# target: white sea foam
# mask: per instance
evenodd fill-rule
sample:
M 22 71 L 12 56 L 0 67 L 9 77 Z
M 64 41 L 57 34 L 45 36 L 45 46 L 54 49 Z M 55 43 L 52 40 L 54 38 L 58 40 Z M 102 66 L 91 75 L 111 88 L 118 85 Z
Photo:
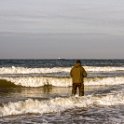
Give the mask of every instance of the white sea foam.
M 40 87 L 46 85 L 50 85 L 58 87 L 67 87 L 72 86 L 72 82 L 71 78 L 64 78 L 48 77 L 18 77 L 14 78 L 10 77 L 0 77 L 0 79 L 4 79 L 5 80 L 10 81 L 16 85 L 18 85 L 26 87 Z M 115 85 L 124 84 L 124 77 L 108 77 L 106 78 L 85 78 L 84 83 L 86 85 Z
M 11 66 L 13 67 L 4 67 L 0 68 L 0 74 L 25 74 L 38 73 L 36 74 L 43 73 L 41 74 L 48 73 L 54 73 L 61 72 L 65 72 L 69 73 L 71 68 L 69 67 L 62 67 L 46 68 L 31 68 L 17 67 Z M 85 71 L 92 72 L 104 72 L 119 71 L 124 71 L 124 67 L 100 67 L 88 66 L 83 67 L 87 70 Z
M 13 67 L 4 67 L 0 68 L 0 74 L 25 74 L 38 73 L 36 74 L 42 73 L 42 74 L 46 73 L 50 73 L 65 72 L 69 72 L 70 70 L 70 68 L 59 67 L 49 68 L 31 68 L 17 67 L 11 66 Z
M 65 110 L 70 109 L 77 107 L 82 107 L 87 108 L 95 106 L 110 106 L 123 105 L 124 101 L 124 94 L 122 91 L 121 93 L 115 94 L 107 94 L 107 96 L 103 96 L 99 97 L 94 96 L 76 97 L 60 98 L 60 97 L 48 100 L 41 101 L 39 100 L 28 99 L 24 101 L 19 101 L 14 103 L 12 102 L 7 103 L 9 104 L 4 104 L 3 107 L 0 107 L 0 116 L 16 115 L 20 114 L 31 113 L 38 113 L 40 114 L 54 112 L 60 112 Z
M 46 85 L 50 85 L 60 87 L 67 87 L 71 86 L 71 79 L 69 78 L 61 78 L 47 77 L 23 77 L 19 78 L 21 77 L 17 78 L 19 77 L 15 78 L 13 78 L 9 77 L 11 78 L 7 77 L 0 77 L 0 79 L 4 79 L 5 80 L 10 81 L 16 85 L 18 85 L 26 87 L 40 87 Z
M 89 80 L 85 79 L 84 83 L 85 81 L 85 85 L 117 85 L 124 84 L 124 77 L 107 77 L 105 78 L 92 78 Z
M 107 66 L 103 67 L 91 66 L 86 66 L 86 68 L 85 66 L 86 70 L 93 72 L 107 72 L 120 71 L 124 71 L 124 67 L 119 67 Z

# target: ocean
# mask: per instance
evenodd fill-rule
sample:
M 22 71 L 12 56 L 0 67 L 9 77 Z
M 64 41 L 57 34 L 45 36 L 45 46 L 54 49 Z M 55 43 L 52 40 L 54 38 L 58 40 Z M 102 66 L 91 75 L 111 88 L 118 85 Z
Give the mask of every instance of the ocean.
M 85 96 L 79 97 L 78 94 L 76 96 L 72 96 L 71 92 L 72 86 L 72 82 L 69 73 L 76 60 L 60 59 L 55 59 L 51 60 L 47 59 L 41 60 L 22 60 L 0 60 L 0 124 L 124 124 L 124 60 L 95 60 L 91 59 L 85 60 L 81 60 L 83 66 L 86 70 L 88 74 L 88 77 L 84 79 L 85 89 Z

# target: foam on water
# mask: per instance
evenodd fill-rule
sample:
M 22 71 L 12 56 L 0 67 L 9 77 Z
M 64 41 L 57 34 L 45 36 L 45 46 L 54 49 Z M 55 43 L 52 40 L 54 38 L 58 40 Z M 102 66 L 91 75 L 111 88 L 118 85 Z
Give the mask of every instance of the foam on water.
M 29 68 L 21 67 L 17 67 L 11 66 L 13 67 L 4 67 L 0 68 L 0 74 L 25 74 L 38 73 L 36 74 L 41 73 L 49 73 L 64 72 L 69 72 L 70 70 L 70 69 L 68 66 L 67 68 L 61 67 L 47 68 Z
M 46 85 L 50 85 L 60 87 L 67 87 L 71 86 L 71 79 L 69 78 L 61 78 L 47 77 L 24 77 L 18 78 L 0 77 L 0 79 L 4 79 L 8 81 L 12 82 L 16 85 L 27 87 L 40 87 Z
M 84 79 L 84 83 L 86 87 L 85 92 L 85 97 L 74 96 L 70 96 L 71 88 L 66 88 L 69 90 L 66 93 L 59 89 L 66 89 L 65 87 L 69 87 L 72 86 L 72 81 L 69 74 L 73 62 L 67 64 L 66 62 L 60 66 L 61 63 L 55 65 L 55 60 L 50 66 L 51 62 L 48 60 L 43 62 L 41 60 L 38 65 L 36 60 L 35 64 L 34 61 L 27 63 L 27 61 L 20 62 L 16 61 L 12 62 L 8 61 L 6 65 L 4 60 L 0 70 L 0 84 L 2 95 L 1 93 L 0 114 L 0 123 L 4 123 L 8 122 L 16 123 L 20 122 L 22 123 L 26 123 L 29 116 L 29 124 L 32 120 L 32 123 L 40 123 L 44 119 L 50 123 L 52 119 L 57 121 L 55 123 L 60 119 L 60 123 L 64 121 L 66 123 L 81 123 L 85 122 L 94 123 L 107 123 L 112 122 L 109 124 L 115 124 L 120 123 L 120 124 L 124 122 L 124 114 L 123 110 L 124 106 L 124 69 L 123 60 L 121 63 L 113 61 L 95 61 L 95 65 L 91 60 L 88 64 L 84 63 L 88 66 L 84 66 L 88 74 L 88 77 Z M 49 92 L 45 87 L 39 88 L 34 87 L 39 87 L 46 85 L 57 86 L 50 88 Z M 28 87 L 32 87 L 34 88 L 21 88 L 19 86 Z M 32 113 L 27 117 L 26 113 Z M 23 119 L 18 120 L 22 115 Z M 59 114 L 61 115 L 59 117 L 55 116 Z M 19 115 L 19 116 L 10 116 L 12 115 Z M 13 117 L 16 119 L 13 122 Z M 31 115 L 35 116 L 33 119 Z M 59 92 L 56 91 L 57 88 Z M 92 85 L 94 86 L 87 86 Z M 65 88 L 59 88 L 63 87 Z
M 71 78 L 65 78 L 49 77 L 18 77 L 14 78 L 10 77 L 0 77 L 0 79 L 4 79 L 5 80 L 13 83 L 14 85 L 28 87 L 40 87 L 46 85 L 50 85 L 58 87 L 68 87 L 72 86 L 72 82 Z M 124 84 L 124 77 L 107 77 L 105 78 L 87 78 L 84 80 L 84 84 L 89 86 L 90 85 L 115 85 Z M 3 82 L 6 83 L 8 82 Z
M 16 115 L 20 114 L 33 113 L 42 114 L 44 113 L 59 112 L 78 107 L 89 108 L 95 106 L 101 107 L 119 105 L 123 105 L 124 101 L 124 92 L 118 92 L 120 93 L 112 94 L 107 94 L 106 96 L 102 96 L 98 97 L 99 96 L 94 96 L 76 97 L 70 97 L 62 98 L 60 97 L 47 100 L 43 100 L 41 101 L 37 99 L 37 100 L 32 99 L 28 99 L 24 101 L 19 101 L 14 103 L 12 102 L 7 103 L 9 104 L 5 104 L 1 107 L 0 108 L 0 116 Z
M 61 67 L 47 68 L 29 68 L 21 67 L 17 67 L 11 66 L 13 67 L 4 67 L 0 68 L 0 74 L 24 74 L 39 73 L 52 73 L 63 72 L 67 72 L 69 73 L 71 68 L 69 67 Z M 104 72 L 119 71 L 124 71 L 124 67 L 109 67 L 111 66 L 105 67 L 99 67 L 89 66 L 85 66 L 83 67 L 87 70 L 85 71 L 96 72 Z

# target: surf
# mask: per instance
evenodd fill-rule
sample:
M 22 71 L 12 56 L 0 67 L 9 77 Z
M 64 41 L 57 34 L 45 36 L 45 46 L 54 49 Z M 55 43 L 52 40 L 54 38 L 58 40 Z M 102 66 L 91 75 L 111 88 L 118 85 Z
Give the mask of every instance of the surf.
M 55 73 L 59 72 L 57 73 L 62 72 L 69 73 L 71 68 L 72 67 L 59 67 L 45 68 L 47 67 L 41 68 L 43 67 L 35 68 L 21 67 L 17 67 L 13 66 L 11 67 L 1 67 L 0 70 L 0 74 L 32 74 L 36 73 L 34 74 L 38 73 L 36 74 L 43 73 L 41 74 L 46 73 L 44 74 L 49 73 Z M 85 71 L 92 72 L 105 72 L 120 71 L 124 71 L 124 67 L 114 67 L 108 66 L 104 67 L 94 66 L 85 66 L 83 67 L 87 70 Z
M 116 94 L 108 94 L 104 96 L 100 95 L 101 96 L 95 96 L 89 95 L 91 96 L 78 97 L 74 97 L 72 96 L 63 98 L 59 97 L 47 100 L 33 99 L 29 99 L 22 101 L 14 102 L 10 102 L 7 104 L 3 104 L 0 108 L 0 115 L 1 117 L 5 116 L 14 115 L 24 114 L 31 113 L 38 114 L 51 113 L 61 112 L 69 109 L 76 108 L 88 108 L 97 106 L 100 107 L 100 106 L 103 107 L 107 106 L 109 107 L 119 105 L 123 105 L 124 101 L 124 93 L 122 92 L 120 92 Z
M 17 86 L 21 87 L 19 86 L 26 87 L 41 87 L 47 85 L 49 85 L 57 87 L 70 87 L 72 86 L 72 82 L 71 78 L 66 78 L 50 77 L 13 77 L 15 78 L 11 77 L 0 77 L 0 86 L 3 87 L 8 87 L 13 86 L 13 87 Z M 117 85 L 124 84 L 124 77 L 118 77 L 114 76 L 116 77 L 102 77 L 104 78 L 98 77 L 88 78 L 84 79 L 84 83 L 86 86 L 90 86 L 90 85 L 94 86 L 96 85 L 100 86 L 105 85 Z

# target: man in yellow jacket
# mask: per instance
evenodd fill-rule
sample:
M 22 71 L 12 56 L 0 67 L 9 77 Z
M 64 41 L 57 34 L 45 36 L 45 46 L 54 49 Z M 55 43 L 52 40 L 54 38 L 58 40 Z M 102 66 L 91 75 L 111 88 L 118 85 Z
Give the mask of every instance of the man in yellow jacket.
M 72 69 L 71 68 L 70 74 L 72 78 L 73 85 L 72 86 L 72 95 L 75 95 L 77 91 L 77 87 L 79 90 L 79 96 L 84 96 L 84 77 L 88 76 L 87 75 L 87 74 L 84 68 L 82 67 L 81 62 L 80 60 L 76 60 L 76 63 Z

